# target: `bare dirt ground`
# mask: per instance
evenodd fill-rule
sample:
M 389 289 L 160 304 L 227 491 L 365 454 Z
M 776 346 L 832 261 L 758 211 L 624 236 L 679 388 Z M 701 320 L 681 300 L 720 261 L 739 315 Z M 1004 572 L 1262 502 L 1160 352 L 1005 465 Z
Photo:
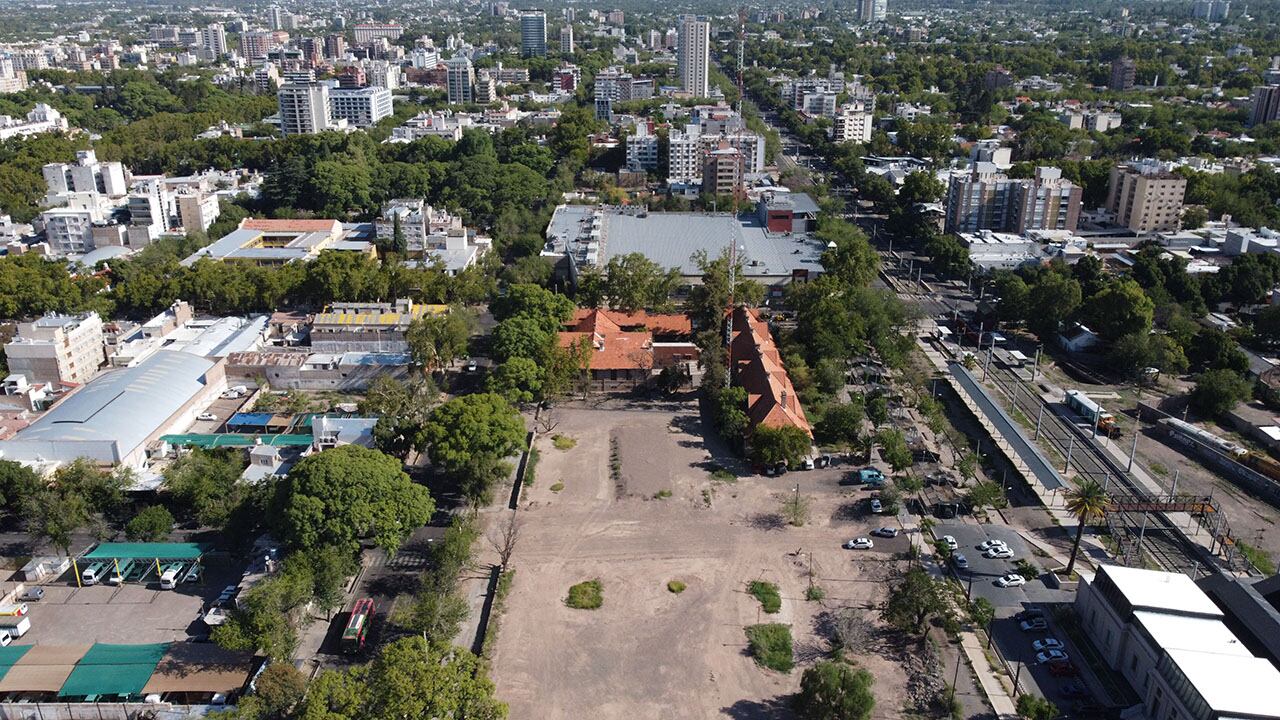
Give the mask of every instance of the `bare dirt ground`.
M 848 468 L 787 474 L 784 478 L 740 477 L 733 483 L 713 482 L 705 463 L 721 450 L 706 446 L 694 404 L 640 410 L 562 409 L 556 433 L 573 437 L 578 445 L 567 451 L 555 449 L 549 436 L 539 439 L 541 457 L 535 485 L 523 494 L 520 539 L 512 561 L 516 574 L 503 616 L 494 654 L 494 676 L 500 697 L 510 704 L 512 718 L 788 718 L 787 697 L 797 691 L 803 667 L 826 654 L 829 645 L 814 625 L 823 608 L 860 607 L 871 619 L 908 539 L 877 540 L 874 551 L 842 551 L 840 542 L 895 521 L 858 510 L 858 493 L 838 486 L 835 479 Z M 902 718 L 908 677 L 894 650 L 878 644 L 855 658 L 875 676 L 876 718 Z M 791 624 L 798 667 L 788 675 L 761 669 L 747 655 L 744 627 L 761 621 Z M 563 603 L 569 586 L 596 577 L 604 584 L 604 606 L 597 610 L 573 610 Z M 811 503 L 810 522 L 799 528 L 786 525 L 778 513 L 782 498 L 797 485 Z M 757 578 L 778 584 L 783 600 L 780 613 L 766 616 L 745 586 Z M 827 591 L 824 602 L 806 602 L 811 557 L 815 583 Z M 611 478 L 611 438 L 615 438 L 622 481 Z M 688 588 L 677 596 L 666 589 L 669 580 L 682 580 Z

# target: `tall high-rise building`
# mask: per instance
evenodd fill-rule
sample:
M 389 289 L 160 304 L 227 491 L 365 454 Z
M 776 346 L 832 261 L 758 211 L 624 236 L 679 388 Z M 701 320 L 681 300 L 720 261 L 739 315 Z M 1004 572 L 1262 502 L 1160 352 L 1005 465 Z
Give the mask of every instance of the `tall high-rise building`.
M 1198 19 L 1202 19 L 1212 22 L 1218 22 L 1226 20 L 1230 13 L 1230 2 L 1227 0 L 1197 0 L 1193 7 L 1193 16 Z
M 998 172 L 996 166 L 989 162 L 977 162 L 971 174 L 951 176 L 946 199 L 946 231 L 954 233 L 988 230 L 1021 234 L 1029 230 L 1076 230 L 1082 197 L 1082 189 L 1061 177 L 1061 169 L 1039 166 L 1033 179 L 1012 179 Z
M 1280 85 L 1256 86 L 1253 91 L 1249 123 L 1250 127 L 1280 120 Z
M 882 22 L 886 19 L 887 13 L 887 0 L 858 0 L 857 9 L 858 20 L 863 23 L 869 23 Z
M 252 30 L 241 34 L 240 38 L 241 46 L 241 55 L 250 60 L 265 58 L 268 54 L 276 40 L 275 32 L 269 31 Z
M 544 11 L 537 9 L 527 9 L 520 12 L 521 44 L 522 57 L 545 57 L 547 53 L 546 26 L 546 16 Z
M 346 120 L 355 127 L 367 128 L 372 126 L 382 119 L 392 114 L 392 92 L 385 87 L 369 87 L 346 89 L 337 89 L 330 92 L 330 115 L 335 120 Z
M 277 93 L 279 109 L 281 133 L 286 135 L 319 133 L 333 128 L 329 85 L 324 83 L 288 83 L 280 87 Z
M 572 25 L 566 25 L 560 28 L 560 53 L 563 55 L 572 55 L 575 51 L 574 31 Z
M 682 15 L 679 20 L 677 48 L 677 69 L 681 90 L 695 97 L 709 97 L 709 72 L 710 22 L 706 16 Z
M 330 34 L 325 37 L 324 44 L 324 53 L 326 58 L 333 59 L 342 58 L 346 53 L 346 42 L 344 36 L 340 34 Z
M 200 32 L 200 43 L 203 48 L 213 54 L 219 56 L 225 55 L 228 50 L 226 42 L 226 36 L 224 27 L 218 23 L 213 23 L 204 28 Z
M 1109 83 L 1109 89 L 1116 91 L 1125 91 L 1133 88 L 1136 81 L 1136 62 L 1131 58 L 1123 56 L 1113 60 L 1111 64 Z
M 445 61 L 448 97 L 449 103 L 462 104 L 467 104 L 474 101 L 475 72 L 471 61 L 464 56 L 458 56 Z
M 1183 203 L 1187 182 L 1185 177 L 1169 170 L 1157 161 L 1149 160 L 1122 164 L 1112 168 L 1107 201 L 1107 209 L 1114 214 L 1117 223 L 1139 233 L 1145 233 L 1176 230 L 1180 225 Z
M 366 45 L 381 37 L 393 41 L 399 38 L 403 33 L 403 27 L 396 23 L 359 23 L 353 26 L 353 38 L 356 45 Z

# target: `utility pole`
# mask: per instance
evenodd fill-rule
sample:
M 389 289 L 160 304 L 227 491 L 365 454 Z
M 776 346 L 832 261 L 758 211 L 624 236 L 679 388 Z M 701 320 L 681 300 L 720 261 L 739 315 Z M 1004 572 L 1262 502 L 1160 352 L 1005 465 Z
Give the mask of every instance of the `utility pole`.
M 1038 440 L 1041 428 L 1041 423 L 1045 406 L 1042 401 L 1039 405 L 1035 428 L 1035 432 L 1033 440 Z
M 1063 471 L 1064 475 L 1069 472 L 1070 465 L 1074 446 L 1074 436 L 1069 437 L 1069 445 L 1066 457 L 1066 460 Z
M 733 366 L 732 355 L 732 348 L 734 317 L 734 297 L 736 281 L 736 273 L 737 247 L 734 241 L 734 237 L 731 233 L 730 237 L 728 259 L 729 299 L 728 316 L 726 324 L 725 337 L 727 364 L 725 383 L 726 388 L 731 387 Z
M 1136 421 L 1133 435 L 1133 440 L 1127 466 L 1126 471 L 1132 471 L 1139 433 L 1139 428 Z
M 1036 381 L 1038 373 L 1038 362 L 1041 355 L 1042 345 L 1038 345 L 1036 351 L 1033 366 L 1033 371 L 1031 380 L 1033 383 Z

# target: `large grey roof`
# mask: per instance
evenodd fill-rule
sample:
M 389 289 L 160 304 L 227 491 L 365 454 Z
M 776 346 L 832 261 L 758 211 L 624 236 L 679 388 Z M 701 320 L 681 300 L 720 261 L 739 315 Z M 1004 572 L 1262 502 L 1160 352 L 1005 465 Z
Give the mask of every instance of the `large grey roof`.
M 84 456 L 107 462 L 116 462 L 139 446 L 205 386 L 205 374 L 215 365 L 213 361 L 184 352 L 160 350 L 137 366 L 104 373 L 65 399 L 10 440 L 0 442 L 0 452 L 6 458 L 19 460 L 54 459 L 68 460 Z
M 547 232 L 548 239 L 554 247 L 547 251 L 553 254 L 564 254 L 566 241 L 574 254 L 590 239 L 591 217 L 598 217 L 598 254 L 593 254 L 593 261 L 603 267 L 610 258 L 632 253 L 640 253 L 664 268 L 678 268 L 685 277 L 701 276 L 701 271 L 692 258 L 700 250 L 715 259 L 732 244 L 738 247 L 746 277 L 784 277 L 801 268 L 815 274 L 823 272 L 820 258 L 826 247 L 811 236 L 767 233 L 754 214 L 735 217 L 727 214 L 642 212 L 631 209 L 603 208 L 591 206 L 560 206 L 556 211 Z

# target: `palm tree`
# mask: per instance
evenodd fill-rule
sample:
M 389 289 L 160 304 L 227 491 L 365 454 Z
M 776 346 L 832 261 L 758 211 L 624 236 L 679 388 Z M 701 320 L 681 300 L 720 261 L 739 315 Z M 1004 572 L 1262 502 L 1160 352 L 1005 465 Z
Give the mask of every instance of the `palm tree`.
M 1074 567 L 1085 526 L 1103 515 L 1110 501 L 1105 489 L 1096 480 L 1086 479 L 1066 493 L 1066 508 L 1076 517 L 1078 524 L 1066 573 L 1070 577 Z

